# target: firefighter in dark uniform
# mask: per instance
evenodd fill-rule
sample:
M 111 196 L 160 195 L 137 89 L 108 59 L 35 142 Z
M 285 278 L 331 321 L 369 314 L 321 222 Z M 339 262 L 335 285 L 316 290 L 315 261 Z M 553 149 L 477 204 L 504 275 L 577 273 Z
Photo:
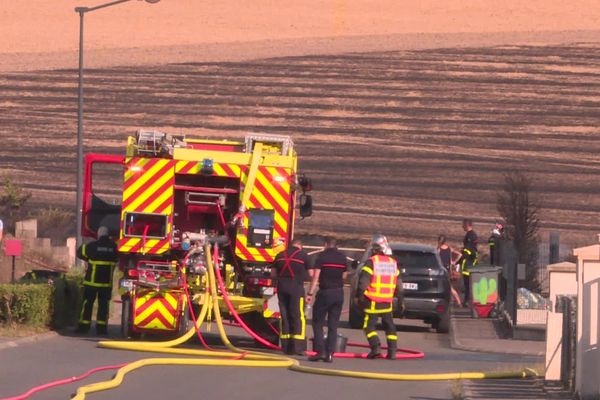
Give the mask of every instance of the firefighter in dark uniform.
M 84 290 L 83 297 L 83 303 L 78 326 L 76 333 L 87 333 L 91 326 L 92 309 L 97 296 L 98 304 L 96 323 L 96 333 L 102 335 L 107 333 L 107 328 L 109 312 L 109 305 L 111 297 L 113 272 L 116 265 L 118 253 L 116 244 L 109 236 L 108 228 L 103 226 L 98 229 L 98 239 L 88 244 L 82 244 L 77 251 L 77 257 L 87 262 L 87 266 L 85 276 L 83 283 Z
M 286 354 L 303 355 L 306 348 L 306 325 L 304 313 L 304 283 L 309 265 L 308 255 L 302 249 L 302 242 L 298 239 L 294 239 L 289 247 L 276 255 L 271 271 L 272 277 L 277 279 L 277 290 L 280 313 L 280 338 L 282 349 Z
M 376 325 L 380 316 L 386 334 L 387 344 L 387 359 L 396 359 L 397 342 L 396 329 L 392 315 L 394 297 L 398 298 L 399 307 L 403 307 L 402 286 L 398 267 L 395 259 L 390 256 L 391 252 L 385 236 L 375 237 L 371 247 L 372 255 L 365 263 L 360 272 L 357 293 L 357 303 L 363 310 L 365 314 L 363 328 L 371 349 L 366 358 L 373 359 L 379 357 L 381 351 L 379 338 L 376 331 Z
M 478 239 L 477 235 L 473 229 L 473 222 L 469 219 L 463 219 L 463 230 L 466 232 L 463 240 L 463 248 L 461 252 L 461 257 L 458 262 L 460 267 L 460 270 L 463 276 L 464 288 L 464 299 L 463 304 L 466 306 L 469 301 L 471 296 L 470 293 L 471 290 L 470 285 L 470 271 L 476 266 L 478 259 L 477 244 L 478 246 Z
M 313 348 L 316 354 L 308 358 L 309 361 L 318 361 L 333 362 L 332 354 L 335 348 L 338 327 L 344 300 L 343 287 L 343 282 L 347 275 L 347 257 L 337 249 L 335 239 L 330 237 L 325 240 L 325 248 L 316 259 L 311 284 L 307 296 L 307 303 L 312 304 L 317 282 L 320 284 L 313 309 L 312 320 L 314 337 Z M 327 327 L 328 325 L 327 343 L 324 342 L 323 328 L 327 316 Z
M 489 252 L 490 258 L 490 264 L 493 266 L 499 263 L 498 249 L 500 240 L 504 238 L 504 228 L 502 223 L 496 222 L 494 229 L 491 231 L 491 235 L 488 239 Z

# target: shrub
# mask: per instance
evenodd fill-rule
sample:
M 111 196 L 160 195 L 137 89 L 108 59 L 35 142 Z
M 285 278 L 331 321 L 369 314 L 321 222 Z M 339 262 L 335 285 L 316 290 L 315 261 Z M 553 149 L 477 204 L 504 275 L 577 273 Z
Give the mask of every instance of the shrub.
M 77 323 L 79 316 L 83 292 L 82 287 L 83 275 L 80 273 L 70 273 L 55 281 L 54 308 L 54 314 L 52 320 L 52 328 L 60 328 L 70 326 Z
M 35 279 L 21 283 L 0 285 L 0 322 L 8 325 L 23 324 L 33 326 L 45 326 L 59 328 L 72 325 L 77 322 L 82 296 L 82 285 L 83 276 L 79 270 L 49 280 L 45 279 L 40 281 Z
M 34 326 L 40 326 L 49 325 L 51 316 L 53 313 L 53 306 L 52 297 L 54 289 L 53 285 L 47 284 L 18 284 L 0 285 L 0 321 L 10 325 L 17 324 L 24 324 Z

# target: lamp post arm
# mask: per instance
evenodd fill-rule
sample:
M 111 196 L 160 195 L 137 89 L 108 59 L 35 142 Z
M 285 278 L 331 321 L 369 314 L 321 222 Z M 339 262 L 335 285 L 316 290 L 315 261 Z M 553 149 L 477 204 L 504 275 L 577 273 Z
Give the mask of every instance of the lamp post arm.
M 99 9 L 108 7 L 122 3 L 124 3 L 132 0 L 116 0 L 114 1 L 96 6 L 92 7 L 86 8 L 85 12 L 89 12 L 94 11 Z

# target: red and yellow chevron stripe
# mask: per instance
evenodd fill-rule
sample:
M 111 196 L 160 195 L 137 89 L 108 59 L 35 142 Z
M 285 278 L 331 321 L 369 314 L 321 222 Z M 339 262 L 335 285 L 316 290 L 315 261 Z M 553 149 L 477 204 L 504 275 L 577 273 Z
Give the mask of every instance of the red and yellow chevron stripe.
M 269 210 L 274 210 L 275 222 L 273 235 L 275 239 L 280 238 L 287 239 L 290 227 L 289 222 L 290 214 L 292 210 L 291 193 L 292 175 L 290 170 L 285 168 L 260 166 L 258 169 L 255 182 L 255 186 L 249 199 L 249 203 L 245 205 L 247 210 L 254 208 Z M 268 249 L 254 248 L 247 245 L 247 240 L 246 233 L 241 233 L 237 235 L 236 254 L 244 260 L 269 262 L 273 261 L 275 255 L 273 249 Z M 244 216 L 244 226 L 248 226 L 249 220 L 248 215 Z M 246 179 L 246 170 L 242 170 L 242 182 Z
M 241 175 L 241 169 L 247 167 L 234 164 L 220 163 L 213 163 L 214 175 L 219 176 L 235 178 L 239 178 Z M 199 173 L 202 168 L 202 162 L 192 161 L 177 161 L 175 168 L 175 173 L 180 174 L 195 174 Z
M 143 289 L 136 292 L 134 300 L 133 311 L 133 324 L 138 329 L 167 330 L 175 330 L 177 327 L 177 318 L 180 312 L 180 305 L 183 304 L 183 294 L 179 292 L 156 291 L 151 289 Z
M 174 173 L 175 161 L 167 159 L 155 158 L 133 158 L 126 159 L 126 171 L 124 177 L 124 182 L 121 220 L 124 220 L 125 213 L 130 212 L 150 213 L 168 215 L 167 235 L 165 239 L 128 237 L 123 232 L 119 242 L 119 251 L 124 252 L 134 252 L 146 254 L 162 254 L 170 248 L 170 235 L 172 228 L 173 196 L 174 188 Z

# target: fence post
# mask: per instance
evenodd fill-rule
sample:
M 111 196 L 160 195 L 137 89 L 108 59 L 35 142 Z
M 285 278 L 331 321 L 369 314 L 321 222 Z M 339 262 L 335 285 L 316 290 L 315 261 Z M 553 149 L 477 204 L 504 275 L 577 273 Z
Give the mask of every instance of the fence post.
M 505 310 L 509 315 L 513 326 L 516 326 L 517 308 L 517 289 L 518 285 L 517 276 L 517 271 L 518 255 L 513 242 L 507 239 L 501 239 L 499 242 L 500 247 L 499 252 L 501 264 L 503 268 L 503 275 L 506 280 L 506 288 L 504 292 L 504 298 Z
M 564 388 L 572 392 L 574 391 L 576 371 L 576 357 L 577 303 L 576 296 L 561 295 L 557 297 L 556 311 L 563 314 L 561 350 L 561 364 L 560 379 Z
M 549 264 L 554 264 L 559 262 L 560 237 L 558 233 L 556 232 L 551 232 L 549 236 Z

